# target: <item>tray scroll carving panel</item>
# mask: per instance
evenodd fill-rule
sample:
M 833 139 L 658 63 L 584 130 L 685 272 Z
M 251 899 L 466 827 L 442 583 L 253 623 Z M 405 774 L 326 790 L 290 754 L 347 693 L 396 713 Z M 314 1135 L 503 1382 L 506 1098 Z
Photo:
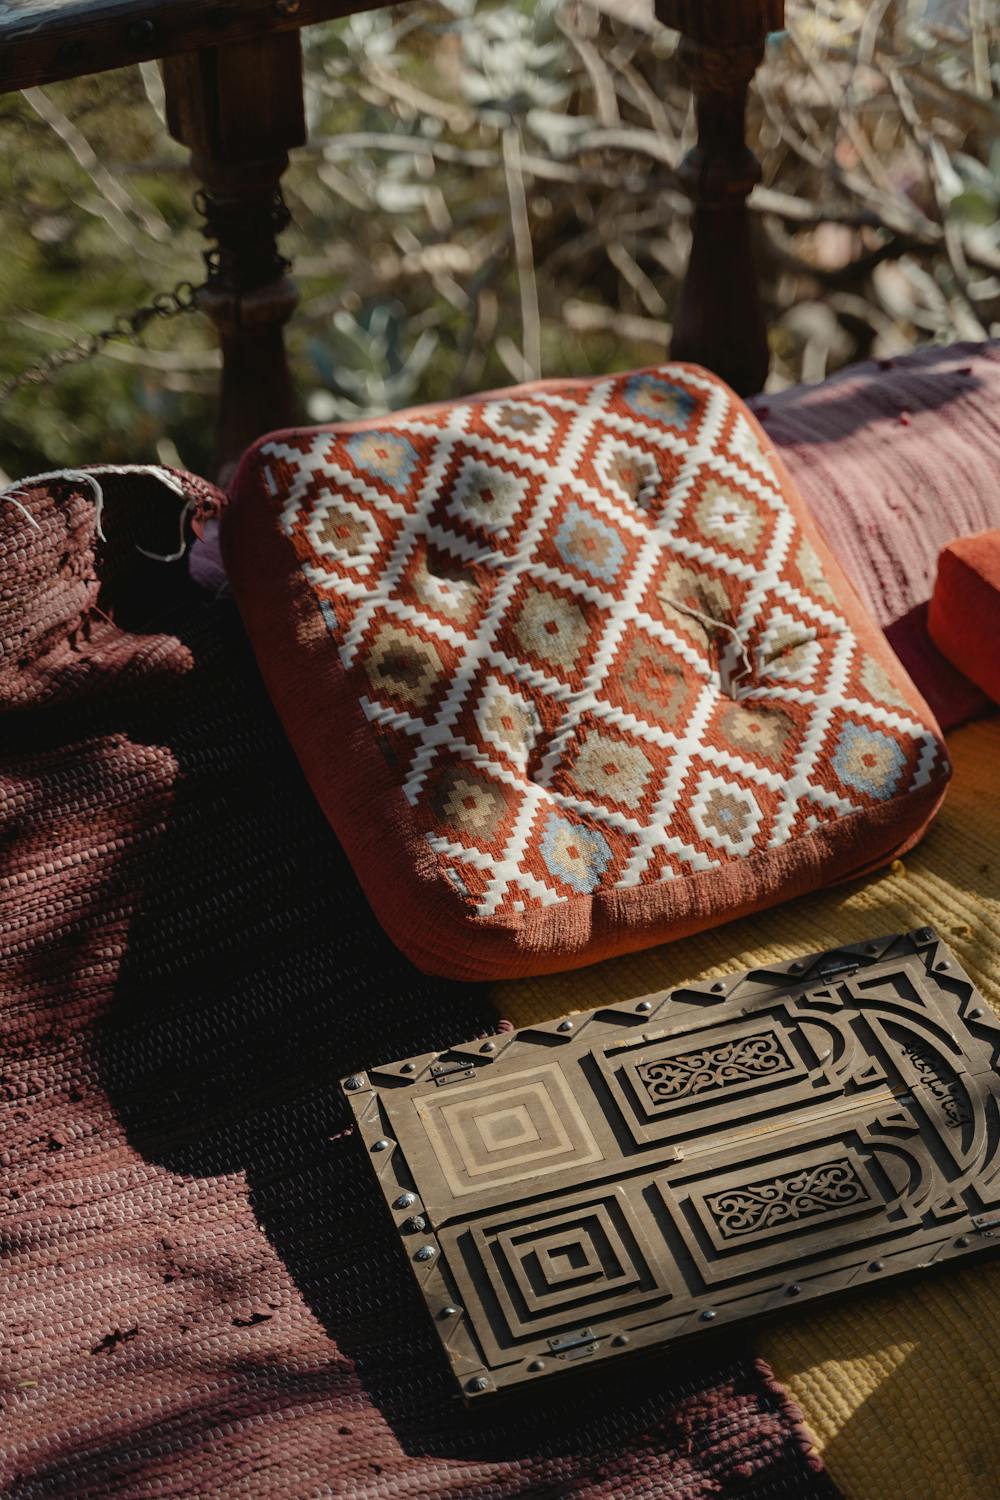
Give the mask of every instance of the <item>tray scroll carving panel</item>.
M 677 1052 L 636 1066 L 636 1076 L 654 1108 L 674 1106 L 694 1097 L 721 1093 L 795 1071 L 795 1064 L 775 1028 L 754 1029 L 749 1035 L 732 1040 L 725 1040 L 699 1049 Z
M 1000 1028 L 951 954 L 929 928 L 575 1016 L 354 1075 L 343 1084 L 401 1242 L 462 1390 L 469 1398 L 705 1333 L 710 1327 L 987 1248 L 1000 1220 Z

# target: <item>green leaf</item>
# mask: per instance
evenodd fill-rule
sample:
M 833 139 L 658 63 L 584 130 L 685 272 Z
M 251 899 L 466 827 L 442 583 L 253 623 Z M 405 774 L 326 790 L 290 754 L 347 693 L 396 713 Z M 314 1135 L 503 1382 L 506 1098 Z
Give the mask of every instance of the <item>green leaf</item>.
M 998 216 L 997 201 L 995 197 L 991 199 L 979 190 L 968 188 L 951 198 L 948 206 L 949 217 L 967 223 L 986 226 L 990 226 L 997 222 Z

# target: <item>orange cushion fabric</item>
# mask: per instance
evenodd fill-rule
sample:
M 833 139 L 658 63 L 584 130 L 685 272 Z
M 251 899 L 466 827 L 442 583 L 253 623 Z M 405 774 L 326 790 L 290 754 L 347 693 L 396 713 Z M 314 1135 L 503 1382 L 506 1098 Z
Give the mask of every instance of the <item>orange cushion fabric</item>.
M 1000 700 L 1000 530 L 993 530 L 953 540 L 940 554 L 935 588 L 930 608 L 928 625 L 933 640 L 943 654 L 996 703 Z
M 313 788 L 390 937 L 425 970 L 465 978 L 508 977 L 559 970 L 687 934 L 883 863 L 917 840 L 942 798 L 949 767 L 936 725 L 819 535 L 768 440 L 739 397 L 702 369 L 677 364 L 608 378 L 543 382 L 360 423 L 271 434 L 246 454 L 221 529 L 226 568 L 272 698 Z

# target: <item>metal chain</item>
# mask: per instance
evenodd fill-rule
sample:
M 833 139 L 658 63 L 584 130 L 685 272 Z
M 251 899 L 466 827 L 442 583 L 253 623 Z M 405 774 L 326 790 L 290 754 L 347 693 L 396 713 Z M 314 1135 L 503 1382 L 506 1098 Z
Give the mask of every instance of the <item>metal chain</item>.
M 205 281 L 196 287 L 189 281 L 179 281 L 171 291 L 159 292 L 129 315 L 116 318 L 106 329 L 81 337 L 0 383 L 0 406 L 19 388 L 47 384 L 61 369 L 97 358 L 112 340 L 137 340 L 148 324 L 156 319 L 169 319 L 196 310 L 198 294 L 223 282 L 233 287 L 237 297 L 282 275 L 291 265 L 276 247 L 276 237 L 292 221 L 279 186 L 275 188 L 266 212 L 261 214 L 260 205 L 246 205 L 215 195 L 200 187 L 191 197 L 195 210 L 203 220 L 202 235 L 212 243 L 203 253 L 207 273 Z
M 292 221 L 280 187 L 275 187 L 266 208 L 259 202 L 247 203 L 216 195 L 203 188 L 196 189 L 192 199 L 195 210 L 203 220 L 201 234 L 210 242 L 203 254 L 207 272 L 206 285 L 223 284 L 238 295 L 249 292 L 278 278 L 290 269 L 291 263 L 278 249 L 277 238 Z
M 171 291 L 162 291 L 154 295 L 149 303 L 138 307 L 129 316 L 120 315 L 106 328 L 75 340 L 63 348 L 53 351 L 34 364 L 0 383 L 0 405 L 17 390 L 26 386 L 47 384 L 62 368 L 90 361 L 102 353 L 107 344 L 115 340 L 137 340 L 149 323 L 157 319 L 170 319 L 195 310 L 197 303 L 197 294 L 204 288 L 195 286 L 189 281 L 181 281 Z

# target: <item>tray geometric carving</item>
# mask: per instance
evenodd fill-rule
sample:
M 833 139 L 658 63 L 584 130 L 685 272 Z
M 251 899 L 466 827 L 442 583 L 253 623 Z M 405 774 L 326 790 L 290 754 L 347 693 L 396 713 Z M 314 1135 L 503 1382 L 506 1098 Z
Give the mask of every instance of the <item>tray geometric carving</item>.
M 1000 1026 L 954 958 L 930 927 L 623 1003 L 380 1067 L 343 1081 L 363 1144 L 461 1390 L 470 1399 L 707 1333 L 710 1328 L 989 1248 L 1000 1225 Z

